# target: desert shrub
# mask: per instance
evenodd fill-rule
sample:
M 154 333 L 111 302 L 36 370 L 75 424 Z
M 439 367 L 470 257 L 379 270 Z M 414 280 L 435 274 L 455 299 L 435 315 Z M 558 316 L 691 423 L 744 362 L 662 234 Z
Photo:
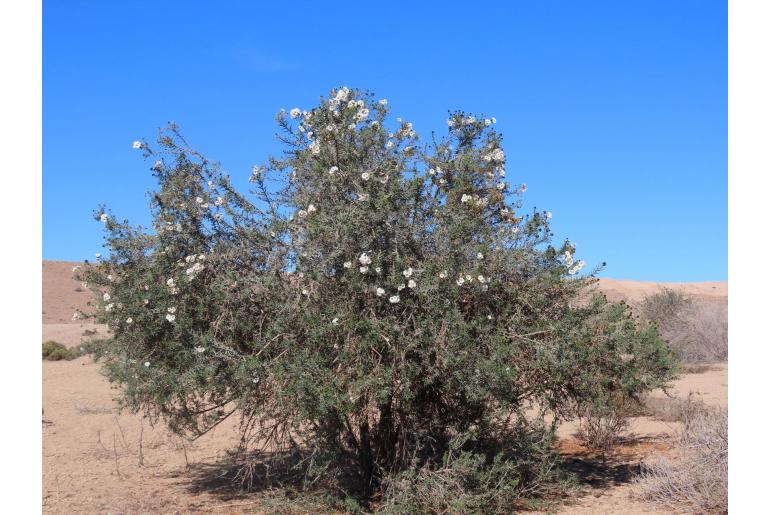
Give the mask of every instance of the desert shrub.
M 682 399 L 678 397 L 663 397 L 649 398 L 645 401 L 646 415 L 662 421 L 671 422 L 681 422 L 685 428 L 689 427 L 691 421 L 700 415 L 703 411 L 708 409 L 706 404 L 691 391 L 686 398 Z
M 641 474 L 636 483 L 636 494 L 643 499 L 667 506 L 677 507 L 686 504 L 702 512 L 719 513 L 728 513 L 728 410 L 697 405 L 697 409 L 684 411 L 684 426 L 676 435 L 675 442 L 678 453 L 673 457 L 653 457 L 642 462 Z M 690 409 L 697 404 L 689 404 Z
M 52 361 L 67 360 L 71 360 L 77 357 L 77 353 L 64 345 L 60 343 L 51 340 L 42 344 L 42 359 Z
M 493 120 L 451 112 L 448 133 L 422 144 L 411 123 L 398 119 L 392 127 L 387 104 L 368 93 L 340 88 L 309 111 L 280 112 L 277 118 L 284 153 L 253 169 L 251 197 L 238 193 L 218 166 L 190 148 L 174 125 L 160 132 L 157 149 L 139 141 L 134 144 L 149 158 L 160 188 L 151 194 L 152 231 L 134 227 L 99 208 L 95 217 L 104 223 L 109 256 L 79 273 L 96 293 L 97 316 L 114 334 L 103 351 L 107 376 L 122 387 L 124 407 L 166 420 L 173 430 L 189 437 L 203 434 L 230 416 L 240 417 L 242 453 L 256 446 L 265 453 L 294 455 L 305 487 L 333 492 L 362 506 L 384 496 L 392 509 L 413 503 L 403 491 L 430 492 L 434 485 L 462 483 L 469 507 L 491 502 L 488 490 L 499 491 L 504 503 L 538 492 L 551 459 L 507 436 L 533 434 L 539 426 L 520 414 L 533 404 L 557 422 L 579 406 L 620 401 L 663 385 L 674 375 L 674 358 L 653 327 L 637 327 L 627 307 L 588 293 L 595 281 L 591 273 L 583 276 L 573 243 L 552 244 L 548 211 L 520 212 L 523 186 L 513 187 L 506 178 L 505 157 Z
M 623 439 L 627 432 L 629 425 L 629 412 L 622 406 L 605 407 L 601 406 L 587 406 L 579 418 L 579 426 L 575 436 L 582 444 L 590 449 L 606 454 L 610 453 Z
M 649 296 L 642 302 L 642 311 L 647 319 L 657 324 L 663 337 L 677 354 L 683 363 L 692 364 L 713 363 L 727 360 L 728 352 L 728 335 L 727 304 L 714 300 L 697 300 L 678 291 L 665 288 L 660 292 Z
M 78 347 L 69 347 L 54 341 L 48 341 L 42 344 L 42 356 L 43 360 L 55 361 L 62 360 L 72 360 L 85 355 L 93 355 L 99 358 L 108 340 L 90 340 L 81 343 Z

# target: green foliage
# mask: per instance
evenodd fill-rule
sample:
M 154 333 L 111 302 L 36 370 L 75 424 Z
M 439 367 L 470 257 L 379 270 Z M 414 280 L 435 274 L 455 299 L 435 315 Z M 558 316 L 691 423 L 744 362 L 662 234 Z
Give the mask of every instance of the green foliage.
M 424 498 L 432 487 L 420 483 L 439 474 L 463 487 L 466 509 L 492 502 L 488 489 L 497 487 L 503 503 L 540 492 L 534 486 L 544 474 L 530 472 L 552 462 L 542 452 L 518 447 L 518 436 L 539 432 L 537 422 L 522 415 L 529 405 L 560 420 L 588 404 L 609 405 L 665 384 L 673 376 L 673 357 L 652 327 L 637 329 L 627 308 L 590 293 L 593 277 L 577 275 L 584 263 L 574 260 L 574 244 L 551 245 L 550 212 L 519 213 L 524 186 L 511 187 L 505 178 L 505 158 L 493 119 L 476 118 L 460 111 L 451 113 L 448 133 L 423 144 L 408 121 L 389 128 L 387 103 L 375 101 L 369 92 L 338 89 L 311 111 L 280 112 L 277 118 L 285 153 L 253 169 L 251 199 L 237 192 L 219 167 L 191 149 L 173 125 L 160 133 L 158 150 L 139 142 L 161 187 L 151 197 L 153 232 L 133 227 L 101 209 L 95 214 L 106 226 L 109 258 L 85 269 L 81 276 L 97 294 L 98 318 L 116 335 L 103 349 L 107 376 L 122 386 L 124 406 L 167 420 L 173 431 L 200 436 L 229 416 L 240 416 L 243 450 L 258 444 L 269 452 L 300 455 L 306 484 L 367 502 L 386 492 L 389 506 L 398 512 L 406 482 L 415 482 L 416 498 Z
M 77 357 L 77 353 L 71 349 L 55 341 L 49 340 L 42 344 L 42 359 L 52 361 L 67 360 L 71 360 Z
M 106 340 L 90 340 L 82 343 L 77 347 L 71 348 L 57 342 L 51 340 L 42 344 L 42 359 L 51 361 L 68 360 L 72 360 L 85 355 L 93 354 L 98 358 L 101 354 L 107 342 Z

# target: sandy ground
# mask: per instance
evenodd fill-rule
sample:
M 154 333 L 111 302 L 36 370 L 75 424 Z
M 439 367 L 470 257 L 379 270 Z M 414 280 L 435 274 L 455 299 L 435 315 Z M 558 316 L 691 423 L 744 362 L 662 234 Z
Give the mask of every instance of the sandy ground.
M 224 487 L 218 477 L 225 471 L 219 466 L 226 450 L 236 442 L 234 422 L 227 422 L 195 442 L 184 441 L 170 433 L 160 424 L 153 427 L 139 416 L 128 413 L 118 414 L 113 398 L 118 395 L 100 373 L 100 365 L 85 357 L 69 362 L 43 362 L 43 508 L 45 513 L 260 513 L 259 505 L 252 498 L 239 496 Z M 570 466 L 588 481 L 588 485 L 558 511 L 565 514 L 621 514 L 628 515 L 666 513 L 663 509 L 632 499 L 630 482 L 644 456 L 669 452 L 665 439 L 676 430 L 676 425 L 643 417 L 632 420 L 632 435 L 612 459 L 601 461 L 581 447 L 574 438 L 575 424 L 566 424 L 559 429 L 560 448 Z M 71 276 L 71 270 L 77 263 L 45 261 L 43 265 L 43 340 L 51 339 L 73 346 L 85 339 L 106 335 L 105 327 L 71 321 L 74 309 L 88 310 L 89 294 Z M 721 363 L 701 374 L 690 374 L 677 381 L 669 393 L 684 398 L 691 390 L 707 403 L 723 406 L 727 405 L 727 365 Z M 600 286 L 611 299 L 634 303 L 660 288 L 661 284 L 603 279 Z M 667 284 L 695 295 L 727 302 L 727 283 Z

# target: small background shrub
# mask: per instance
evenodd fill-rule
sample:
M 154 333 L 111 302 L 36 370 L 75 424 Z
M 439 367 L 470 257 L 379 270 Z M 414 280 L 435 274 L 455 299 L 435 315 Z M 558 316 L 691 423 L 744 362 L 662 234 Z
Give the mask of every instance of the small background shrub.
M 42 344 L 42 359 L 52 361 L 67 360 L 73 360 L 76 356 L 76 352 L 60 343 L 53 341 L 48 341 Z
M 641 308 L 646 318 L 658 326 L 662 336 L 676 353 L 681 361 L 686 364 L 700 364 L 726 361 L 728 357 L 728 308 L 726 303 L 715 300 L 695 299 L 680 291 L 664 288 L 661 292 L 648 296 L 643 302 Z
M 48 341 L 42 344 L 42 359 L 51 361 L 68 360 L 72 360 L 85 355 L 94 355 L 97 359 L 106 345 L 106 340 L 89 340 L 75 347 L 67 347 L 60 343 L 53 341 Z

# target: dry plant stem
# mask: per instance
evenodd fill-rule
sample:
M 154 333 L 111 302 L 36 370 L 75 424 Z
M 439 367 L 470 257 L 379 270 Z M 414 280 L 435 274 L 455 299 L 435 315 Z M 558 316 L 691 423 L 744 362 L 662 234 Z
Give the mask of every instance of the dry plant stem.
M 143 419 L 141 419 L 140 422 L 140 426 L 139 447 L 139 466 L 143 466 L 144 462 L 143 449 Z
M 127 444 L 125 436 L 121 426 L 118 420 L 117 416 L 114 416 L 114 419 L 117 426 L 119 430 L 121 437 L 122 443 L 125 449 L 128 450 L 129 448 L 128 444 Z
M 97 432 L 97 442 L 106 452 L 110 452 L 109 451 L 103 443 L 100 436 L 101 432 L 99 429 Z
M 118 477 L 122 479 L 122 476 L 119 469 L 117 450 L 117 444 L 116 446 L 117 438 L 114 432 L 113 435 L 113 446 L 114 458 L 116 470 Z

